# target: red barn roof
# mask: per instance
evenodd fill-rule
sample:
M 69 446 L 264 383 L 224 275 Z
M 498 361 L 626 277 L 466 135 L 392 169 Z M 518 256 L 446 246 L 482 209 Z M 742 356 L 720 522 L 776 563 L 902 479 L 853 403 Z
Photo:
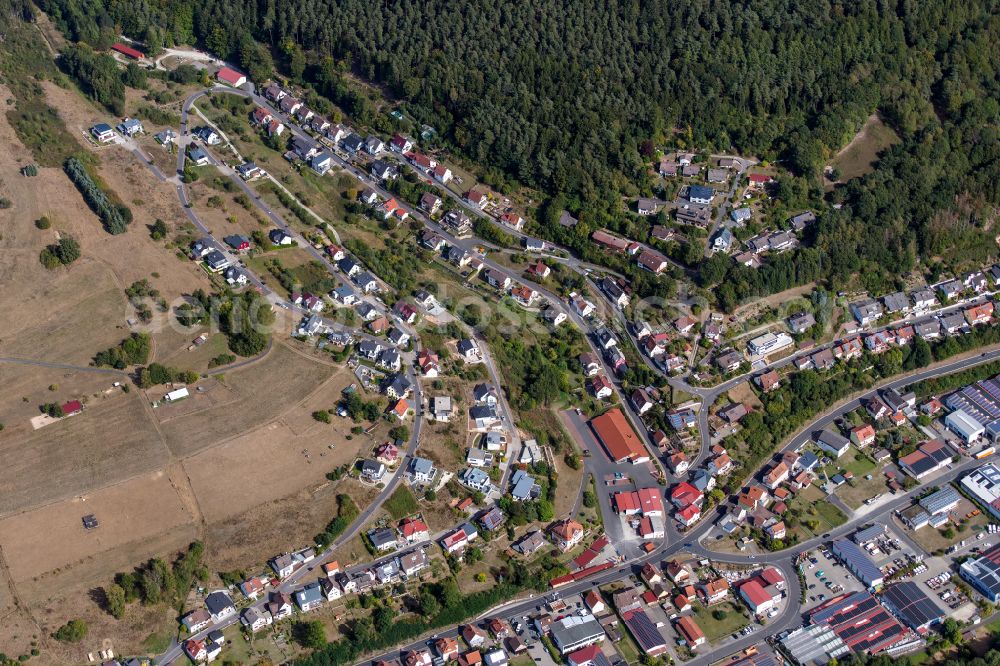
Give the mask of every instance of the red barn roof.
M 144 58 L 144 54 L 138 50 L 121 43 L 116 43 L 112 45 L 111 49 L 136 60 Z
M 64 415 L 69 416 L 76 414 L 82 411 L 83 407 L 80 401 L 74 400 L 66 403 L 61 406 Z
M 246 77 L 242 74 L 228 67 L 224 67 L 217 72 L 217 78 L 231 85 L 236 86 L 240 84 L 241 80 L 245 80 Z

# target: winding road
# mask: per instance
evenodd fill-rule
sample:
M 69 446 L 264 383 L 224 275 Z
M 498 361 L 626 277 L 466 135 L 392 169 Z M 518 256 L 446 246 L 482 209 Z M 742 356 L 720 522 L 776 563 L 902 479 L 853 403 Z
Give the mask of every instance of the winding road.
M 591 578 L 559 588 L 558 594 L 570 595 L 634 574 L 643 562 L 661 562 L 681 553 L 707 557 L 719 562 L 753 564 L 755 557 L 716 552 L 701 541 L 713 529 L 715 518 L 725 510 L 721 507 L 684 535 L 673 521 L 668 521 L 665 537 L 652 552 L 636 557 Z M 844 535 L 863 524 L 883 519 L 912 500 L 922 489 L 918 488 L 856 518 L 822 536 L 767 556 L 767 562 L 781 569 L 787 582 L 788 597 L 781 614 L 768 624 L 764 633 L 771 636 L 801 624 L 798 600 L 801 594 L 794 562 L 799 555 L 829 539 Z M 332 551 L 357 534 L 398 486 L 405 467 L 405 460 L 377 497 L 327 550 L 319 554 L 310 567 L 302 567 L 279 585 L 279 591 L 292 592 L 311 571 L 330 558 Z M 712 388 L 695 387 L 680 377 L 670 377 L 651 365 L 669 384 L 702 399 L 698 414 L 701 450 L 691 465 L 693 469 L 707 454 L 710 439 L 708 409 L 720 395 L 747 379 L 747 375 L 737 376 Z M 248 97 L 280 118 L 285 117 L 266 100 L 253 92 L 220 86 L 191 95 L 183 105 L 177 169 L 183 173 L 185 148 L 190 139 L 187 126 L 191 108 L 197 100 L 208 93 L 225 93 Z M 1000 349 L 947 363 L 888 382 L 879 388 L 903 386 L 924 379 L 958 371 L 1000 358 Z M 555 308 L 565 313 L 584 334 L 592 350 L 603 360 L 603 355 L 591 339 L 592 325 L 566 306 L 559 296 L 532 282 L 517 278 L 521 283 L 535 290 Z M 857 407 L 861 398 L 855 398 L 820 416 L 787 441 L 782 450 L 800 447 L 813 432 Z M 685 662 L 690 666 L 703 666 L 763 640 L 760 633 L 740 638 Z M 231 178 L 275 224 L 301 239 L 278 214 L 268 208 L 253 191 L 232 170 L 212 158 L 215 166 Z M 185 185 L 175 176 L 167 178 L 144 156 L 137 152 L 160 179 L 176 182 L 177 194 L 188 218 L 205 236 L 212 236 L 190 205 Z M 454 245 L 471 252 L 480 239 L 458 239 L 420 211 L 404 204 L 411 216 Z M 642 434 L 657 461 L 662 463 L 646 429 L 619 381 L 614 384 L 624 410 L 636 431 Z M 423 400 L 420 384 L 409 370 L 415 393 L 416 418 L 405 456 L 412 457 L 417 450 L 423 417 Z M 343 170 L 387 199 L 394 196 L 333 151 L 332 156 Z M 538 600 L 530 598 L 504 604 L 504 616 L 524 615 L 536 608 Z M 935 480 L 935 484 L 950 481 L 974 466 L 976 461 L 966 461 Z M 301 243 L 341 281 L 347 282 L 326 257 L 305 242 Z M 252 283 L 274 302 L 281 300 L 262 280 L 245 269 Z M 623 313 L 609 302 L 638 353 L 638 341 L 634 338 Z M 157 659 L 158 664 L 168 664 L 182 654 L 178 644 Z M 488 353 L 483 354 L 493 382 L 500 387 L 499 375 Z M 467 209 L 512 232 L 462 200 L 449 190 L 449 194 Z M 505 399 L 502 403 L 504 415 L 516 438 L 517 429 Z M 487 257 L 484 265 L 509 275 L 511 270 Z M 565 263 L 586 276 L 590 268 L 570 258 Z M 197 636 L 239 622 L 234 618 L 200 632 Z M 794 361 L 794 354 L 767 367 L 776 369 Z M 286 125 L 296 135 L 307 136 L 293 121 Z M 400 648 L 379 657 L 389 659 L 399 656 Z M 457 627 L 435 635 L 456 635 Z M 424 640 L 402 648 L 424 647 Z M 23 360 L 0 358 L 9 362 L 30 362 Z M 224 245 L 217 243 L 218 249 L 226 252 Z M 604 366 L 609 378 L 615 376 Z

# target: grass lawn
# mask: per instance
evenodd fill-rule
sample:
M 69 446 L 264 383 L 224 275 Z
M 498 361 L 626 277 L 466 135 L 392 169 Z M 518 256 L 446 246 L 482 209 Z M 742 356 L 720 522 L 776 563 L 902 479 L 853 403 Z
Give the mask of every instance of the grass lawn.
M 884 477 L 881 473 L 873 474 L 873 478 L 869 481 L 862 476 L 860 477 L 856 476 L 855 479 L 837 489 L 837 494 L 845 504 L 854 509 L 863 505 L 864 501 L 888 490 Z
M 636 664 L 639 660 L 639 651 L 631 636 L 629 634 L 626 628 L 622 625 L 621 629 L 623 636 L 622 640 L 615 644 L 616 649 L 624 660 L 630 664 Z
M 961 518 L 958 525 L 950 523 L 940 530 L 928 526 L 914 531 L 909 531 L 908 535 L 929 553 L 945 549 L 962 540 L 974 541 L 978 533 L 982 531 L 989 522 L 987 516 L 982 513 L 967 519 L 963 518 L 976 508 L 969 500 L 963 497 L 952 514 Z M 947 528 L 951 530 L 951 537 L 944 536 Z
M 143 649 L 148 653 L 153 654 L 158 654 L 167 650 L 170 646 L 171 641 L 174 636 L 174 632 L 168 631 L 162 632 L 155 632 L 148 635 L 144 640 L 142 644 Z
M 419 507 L 416 500 L 407 486 L 400 485 L 385 502 L 383 506 L 389 513 L 395 521 L 409 515 L 419 511 Z
M 789 509 L 785 517 L 793 516 L 797 519 L 796 524 L 790 528 L 793 533 L 797 533 L 800 539 L 810 538 L 824 533 L 831 528 L 842 524 L 846 521 L 846 517 L 840 509 L 825 500 L 823 493 L 813 485 L 799 493 L 797 497 L 788 503 Z M 809 527 L 806 523 L 810 521 L 815 521 L 815 526 Z
M 694 609 L 695 620 L 704 633 L 708 642 L 712 643 L 739 630 L 748 624 L 748 620 L 743 616 L 741 611 L 730 602 L 726 602 L 707 607 L 697 604 Z M 718 611 L 725 613 L 725 617 L 717 620 L 712 614 Z
M 846 182 L 851 179 L 865 174 L 871 171 L 879 152 L 892 145 L 899 142 L 899 136 L 875 114 L 872 114 L 857 135 L 831 160 L 830 165 L 839 170 L 840 174 L 839 182 Z
M 846 454 L 842 457 L 840 462 L 844 470 L 853 473 L 856 478 L 863 477 L 876 471 L 877 467 L 876 463 L 870 458 L 863 453 L 859 451 L 852 445 Z

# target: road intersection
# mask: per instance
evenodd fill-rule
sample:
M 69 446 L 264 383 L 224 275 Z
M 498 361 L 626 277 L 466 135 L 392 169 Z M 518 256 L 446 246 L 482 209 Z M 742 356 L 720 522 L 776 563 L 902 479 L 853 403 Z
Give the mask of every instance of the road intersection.
M 559 589 L 564 596 L 631 575 L 645 562 L 661 562 L 684 552 L 721 562 L 752 563 L 754 557 L 714 551 L 702 542 L 712 529 L 715 518 L 722 507 L 684 535 L 672 521 L 667 526 L 665 539 L 650 553 L 631 552 L 623 563 L 596 576 Z M 876 511 L 856 518 L 820 537 L 768 556 L 766 561 L 782 570 L 788 585 L 788 600 L 782 613 L 767 625 L 766 632 L 769 637 L 798 625 L 801 621 L 797 601 L 801 592 L 794 567 L 796 557 L 826 540 L 844 535 L 864 523 L 886 519 L 894 511 L 909 503 L 919 488 L 879 507 Z M 311 567 L 302 567 L 281 583 L 276 591 L 292 592 L 311 571 L 330 558 L 332 551 L 354 536 L 372 518 L 400 483 L 406 464 L 402 464 L 378 496 L 328 549 L 318 554 Z M 691 465 L 693 469 L 707 454 L 710 441 L 708 410 L 718 397 L 748 377 L 742 374 L 711 388 L 693 386 L 683 377 L 670 377 L 649 363 L 670 385 L 701 398 L 698 414 L 701 449 Z M 213 159 L 214 165 L 231 178 L 276 225 L 290 233 L 341 282 L 347 282 L 334 265 L 299 235 L 227 166 Z M 253 92 L 217 87 L 191 95 L 183 104 L 177 171 L 183 174 L 186 144 L 190 141 L 188 129 L 189 114 L 196 101 L 208 93 L 235 94 L 249 98 L 281 118 L 269 102 Z M 887 382 L 883 386 L 899 387 L 918 381 L 955 372 L 1000 358 L 1000 349 L 948 363 Z M 858 406 L 860 398 L 855 398 L 820 416 L 790 439 L 783 450 L 801 447 L 815 429 L 822 428 Z M 594 330 L 592 324 L 565 306 L 560 297 L 537 284 L 519 279 L 547 299 L 553 307 L 568 314 L 573 323 L 584 332 L 591 349 L 602 359 L 602 355 L 589 334 Z M 206 236 L 212 236 L 192 208 L 184 185 L 177 176 L 165 177 L 140 150 L 134 151 L 159 179 L 175 182 L 178 196 L 189 220 Z M 409 214 L 449 242 L 469 251 L 482 243 L 481 239 L 458 239 L 418 210 L 404 205 Z M 761 641 L 760 635 L 743 637 L 721 648 L 696 657 L 688 664 L 701 666 Z M 419 383 L 411 370 L 407 371 L 415 391 L 416 414 L 411 438 L 406 450 L 407 458 L 414 456 L 419 443 L 423 413 L 423 399 Z M 641 433 L 652 453 L 658 451 L 649 440 L 649 434 L 627 396 L 620 380 L 614 383 L 621 404 L 637 433 Z M 393 196 L 334 152 L 334 159 L 348 173 L 387 199 Z M 301 309 L 286 303 L 257 276 L 246 270 L 249 280 L 273 303 L 304 314 Z M 504 615 L 519 615 L 535 609 L 537 601 L 530 598 L 506 603 Z M 640 350 L 623 312 L 608 302 L 636 350 Z M 948 482 L 972 467 L 975 461 L 967 461 L 934 482 Z M 168 664 L 182 655 L 181 645 L 175 645 L 156 660 L 158 664 Z M 508 404 L 501 401 L 505 420 L 519 442 L 516 426 Z M 501 385 L 495 364 L 488 353 L 483 354 L 493 383 Z M 590 266 L 570 258 L 562 261 L 585 276 Z M 463 207 L 496 223 L 495 221 L 448 191 Z M 486 257 L 483 264 L 506 274 L 509 269 Z M 239 622 L 234 618 L 201 631 L 196 636 Z M 766 367 L 780 368 L 794 361 L 793 355 Z M 306 136 L 293 122 L 288 124 L 293 134 Z M 602 451 L 591 450 L 595 466 Z M 455 635 L 454 627 L 438 635 Z M 384 312 L 384 305 L 379 301 L 373 304 Z M 384 656 L 397 657 L 399 649 Z M 605 365 L 609 377 L 615 376 Z

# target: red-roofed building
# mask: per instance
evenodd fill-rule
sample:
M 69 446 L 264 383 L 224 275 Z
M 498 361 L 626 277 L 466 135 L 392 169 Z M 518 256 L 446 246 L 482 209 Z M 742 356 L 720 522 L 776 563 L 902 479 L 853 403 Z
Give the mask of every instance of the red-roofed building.
M 425 540 L 429 538 L 429 528 L 423 521 L 417 518 L 406 518 L 399 523 L 399 531 L 401 535 L 408 543 L 412 543 Z
M 549 277 L 551 270 L 547 265 L 540 261 L 528 266 L 527 273 L 532 276 L 543 279 Z
M 759 187 L 767 184 L 773 182 L 773 179 L 769 176 L 765 174 L 755 173 L 748 174 L 748 180 L 751 187 Z
M 775 607 L 775 601 L 772 596 L 766 593 L 762 585 L 756 579 L 752 579 L 739 586 L 739 593 L 741 597 L 753 613 L 760 615 L 766 613 Z
M 569 653 L 566 657 L 569 666 L 604 666 L 609 663 L 606 657 L 603 653 L 599 644 L 593 644 L 579 650 Z
M 703 632 L 693 619 L 688 616 L 684 616 L 676 620 L 675 625 L 688 647 L 694 649 L 706 642 L 706 638 Z
M 650 455 L 641 441 L 627 421 L 620 408 L 613 408 L 604 414 L 591 420 L 590 424 L 595 433 L 604 446 L 610 458 L 616 463 L 629 462 L 636 464 L 648 462 Z
M 875 440 L 876 432 L 874 427 L 870 424 L 865 424 L 852 428 L 850 432 L 850 439 L 855 445 L 862 448 L 871 445 Z
M 83 404 L 78 400 L 72 400 L 62 405 L 61 409 L 65 417 L 77 415 L 83 411 Z
M 701 510 L 696 504 L 691 504 L 686 507 L 678 511 L 676 515 L 678 521 L 685 527 L 689 527 L 698 521 L 701 516 Z
M 672 489 L 670 497 L 672 503 L 679 508 L 684 508 L 696 504 L 700 504 L 702 500 L 702 493 L 689 483 L 685 482 L 681 482 Z
M 133 59 L 140 60 L 145 57 L 143 53 L 136 49 L 128 46 L 122 43 L 116 43 L 111 46 L 111 49 Z
M 228 67 L 223 67 L 216 73 L 216 79 L 233 87 L 242 87 L 247 81 L 246 76 Z
M 595 590 L 591 589 L 584 596 L 584 602 L 590 611 L 595 614 L 598 614 L 602 612 L 606 609 L 606 605 Z
M 637 493 L 641 511 L 644 516 L 661 516 L 663 513 L 663 503 L 661 494 L 659 488 L 644 488 L 638 490 Z

